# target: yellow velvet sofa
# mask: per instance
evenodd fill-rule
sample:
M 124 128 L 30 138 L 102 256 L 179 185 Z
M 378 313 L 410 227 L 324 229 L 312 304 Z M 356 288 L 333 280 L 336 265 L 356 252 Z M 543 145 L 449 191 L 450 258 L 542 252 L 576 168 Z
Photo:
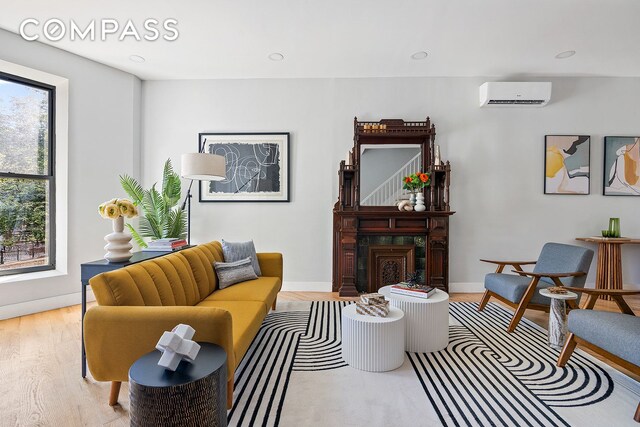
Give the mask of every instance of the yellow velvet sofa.
M 258 259 L 262 275 L 258 279 L 242 282 L 223 289 L 218 289 L 218 280 L 213 268 L 214 261 L 224 261 L 220 242 L 212 242 L 95 276 L 89 281 L 98 304 L 87 311 L 84 320 L 84 336 L 88 365 L 92 375 L 97 381 L 112 381 L 109 405 L 117 404 L 121 382 L 128 381 L 128 371 L 133 362 L 154 348 L 162 333 L 181 323 L 188 324 L 196 330 L 194 340 L 218 344 L 226 350 L 228 371 L 227 404 L 232 405 L 234 372 L 248 349 L 270 307 L 275 309 L 276 299 L 282 283 L 282 255 L 278 253 L 258 253 Z

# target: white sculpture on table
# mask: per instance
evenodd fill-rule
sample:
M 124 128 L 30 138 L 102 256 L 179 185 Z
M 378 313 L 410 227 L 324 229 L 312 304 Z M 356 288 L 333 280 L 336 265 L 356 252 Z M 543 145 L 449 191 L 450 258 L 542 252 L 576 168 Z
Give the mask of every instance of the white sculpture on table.
M 156 349 L 160 350 L 163 354 L 157 364 L 171 371 L 176 370 L 181 360 L 185 360 L 192 362 L 196 357 L 200 349 L 200 345 L 191 340 L 195 334 L 195 330 L 188 325 L 182 324 L 178 324 L 171 332 L 165 331 L 156 345 Z

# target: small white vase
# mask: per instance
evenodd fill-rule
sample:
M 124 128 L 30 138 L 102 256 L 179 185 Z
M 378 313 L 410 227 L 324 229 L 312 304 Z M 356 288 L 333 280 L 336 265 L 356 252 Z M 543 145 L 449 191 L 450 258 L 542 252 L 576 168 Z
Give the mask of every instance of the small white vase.
M 426 209 L 426 207 L 424 203 L 424 195 L 422 192 L 418 192 L 416 196 L 416 203 L 414 207 L 414 210 L 419 212 L 427 210 Z
M 133 247 L 131 243 L 132 236 L 128 232 L 124 232 L 124 218 L 121 216 L 113 220 L 113 232 L 105 236 L 104 239 L 107 243 L 104 248 L 107 251 L 104 258 L 110 262 L 123 262 L 129 260 L 132 255 L 131 249 Z

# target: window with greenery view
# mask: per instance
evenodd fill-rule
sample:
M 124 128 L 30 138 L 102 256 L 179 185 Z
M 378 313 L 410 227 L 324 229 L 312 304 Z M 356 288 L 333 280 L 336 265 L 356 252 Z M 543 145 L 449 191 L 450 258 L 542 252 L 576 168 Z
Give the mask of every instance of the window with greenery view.
M 55 184 L 54 175 L 54 106 L 55 88 L 47 85 L 10 75 L 0 73 L 0 275 L 46 270 L 55 268 L 54 220 L 53 209 Z

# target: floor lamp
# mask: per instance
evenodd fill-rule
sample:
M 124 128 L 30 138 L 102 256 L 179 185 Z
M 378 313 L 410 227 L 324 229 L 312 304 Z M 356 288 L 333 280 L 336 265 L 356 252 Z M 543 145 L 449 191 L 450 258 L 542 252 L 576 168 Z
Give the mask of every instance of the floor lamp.
M 194 181 L 219 181 L 226 178 L 226 171 L 225 158 L 222 156 L 203 152 L 204 144 L 202 144 L 199 153 L 191 153 L 183 154 L 181 158 L 181 177 L 191 180 L 185 199 L 182 205 L 182 212 L 187 208 L 187 243 L 191 244 L 190 236 L 191 228 L 191 189 Z

